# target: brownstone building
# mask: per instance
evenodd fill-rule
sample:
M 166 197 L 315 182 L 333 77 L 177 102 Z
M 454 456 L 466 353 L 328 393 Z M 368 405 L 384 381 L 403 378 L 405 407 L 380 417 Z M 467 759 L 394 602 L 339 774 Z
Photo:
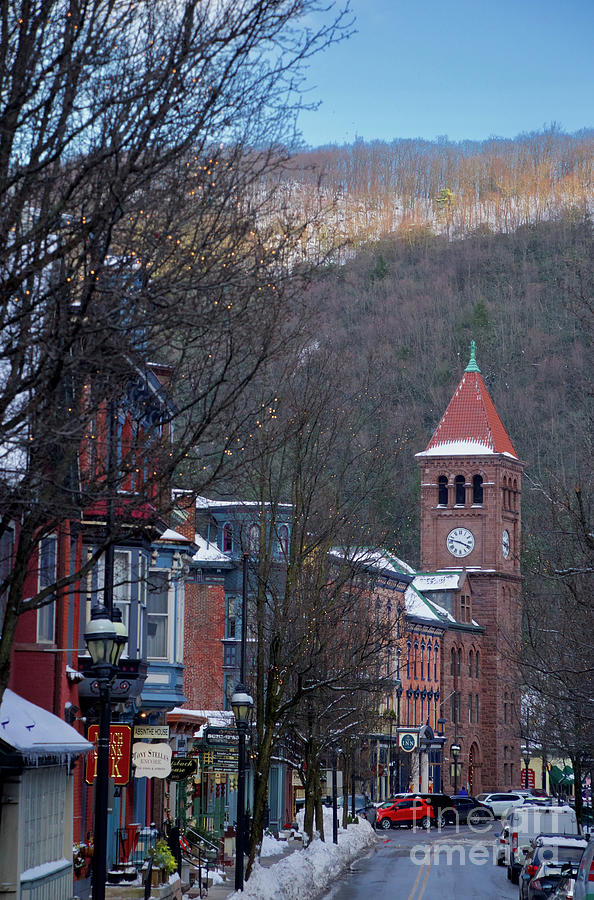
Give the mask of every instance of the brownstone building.
M 425 450 L 416 456 L 421 469 L 421 564 L 425 583 L 414 584 L 446 610 L 448 621 L 441 648 L 440 707 L 445 726 L 443 781 L 445 791 L 466 785 L 471 793 L 508 788 L 520 781 L 520 749 L 514 711 L 519 702 L 519 684 L 510 659 L 513 641 L 521 626 L 520 598 L 521 482 L 523 467 L 486 388 L 476 362 L 473 342 L 470 361 L 450 403 Z M 460 745 L 458 777 L 454 779 L 451 744 Z

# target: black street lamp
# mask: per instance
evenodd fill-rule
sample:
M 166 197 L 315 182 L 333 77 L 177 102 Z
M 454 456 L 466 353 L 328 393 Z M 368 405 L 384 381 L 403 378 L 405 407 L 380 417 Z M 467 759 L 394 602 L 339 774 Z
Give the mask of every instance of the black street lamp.
M 121 620 L 121 611 L 114 609 L 111 618 L 105 606 L 94 607 L 84 638 L 92 661 L 90 670 L 95 679 L 99 694 L 99 730 L 97 746 L 97 774 L 95 790 L 95 809 L 92 900 L 104 900 L 105 894 L 107 855 L 107 811 L 109 776 L 109 746 L 111 715 L 111 685 L 122 653 L 128 639 L 127 631 Z
M 250 715 L 254 704 L 253 698 L 247 692 L 247 688 L 243 683 L 238 683 L 234 693 L 231 698 L 231 705 L 235 718 L 239 736 L 238 751 L 238 777 L 237 810 L 236 856 L 235 879 L 235 890 L 243 892 L 244 860 L 245 806 L 245 741 L 249 728 Z
M 525 764 L 525 784 L 524 786 L 527 791 L 529 788 L 529 766 L 531 759 L 530 753 L 528 745 L 524 749 L 523 757 Z
M 401 766 L 400 745 L 399 730 L 401 723 L 401 701 L 403 690 L 401 679 L 397 679 L 396 693 L 397 697 L 397 721 L 396 719 L 397 727 L 397 778 L 396 791 L 393 793 L 399 793 L 401 790 Z
M 451 745 L 450 750 L 453 756 L 454 760 L 454 794 L 457 795 L 458 783 L 458 760 L 461 749 L 460 745 L 455 743 Z

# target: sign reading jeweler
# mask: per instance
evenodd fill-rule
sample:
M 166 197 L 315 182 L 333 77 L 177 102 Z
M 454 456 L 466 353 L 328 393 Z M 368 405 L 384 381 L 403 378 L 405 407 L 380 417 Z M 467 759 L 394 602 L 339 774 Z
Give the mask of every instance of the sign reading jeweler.
M 399 734 L 398 741 L 401 749 L 406 752 L 412 752 L 418 745 L 418 736 L 416 732 L 404 732 Z

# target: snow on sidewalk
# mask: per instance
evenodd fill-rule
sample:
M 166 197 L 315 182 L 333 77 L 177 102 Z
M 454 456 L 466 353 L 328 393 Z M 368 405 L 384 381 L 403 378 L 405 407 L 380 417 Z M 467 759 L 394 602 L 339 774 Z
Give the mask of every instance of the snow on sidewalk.
M 369 822 L 360 819 L 359 824 L 349 825 L 346 830 L 339 828 L 338 845 L 332 844 L 332 810 L 324 809 L 324 826 L 326 841 L 322 842 L 317 835 L 307 848 L 296 850 L 285 858 L 267 867 L 256 863 L 249 880 L 245 883 L 243 892 L 230 893 L 228 900 L 303 900 L 313 900 L 318 897 L 348 868 L 349 864 L 377 843 L 377 837 Z

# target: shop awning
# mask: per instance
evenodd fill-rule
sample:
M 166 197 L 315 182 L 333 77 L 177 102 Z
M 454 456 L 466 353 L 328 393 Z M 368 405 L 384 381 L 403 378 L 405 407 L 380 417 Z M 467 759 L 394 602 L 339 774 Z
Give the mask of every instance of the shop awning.
M 26 762 L 36 763 L 42 758 L 54 757 L 65 763 L 69 763 L 72 758 L 93 751 L 93 745 L 67 723 L 52 713 L 32 703 L 6 688 L 0 708 L 0 748 L 3 743 L 19 754 Z

